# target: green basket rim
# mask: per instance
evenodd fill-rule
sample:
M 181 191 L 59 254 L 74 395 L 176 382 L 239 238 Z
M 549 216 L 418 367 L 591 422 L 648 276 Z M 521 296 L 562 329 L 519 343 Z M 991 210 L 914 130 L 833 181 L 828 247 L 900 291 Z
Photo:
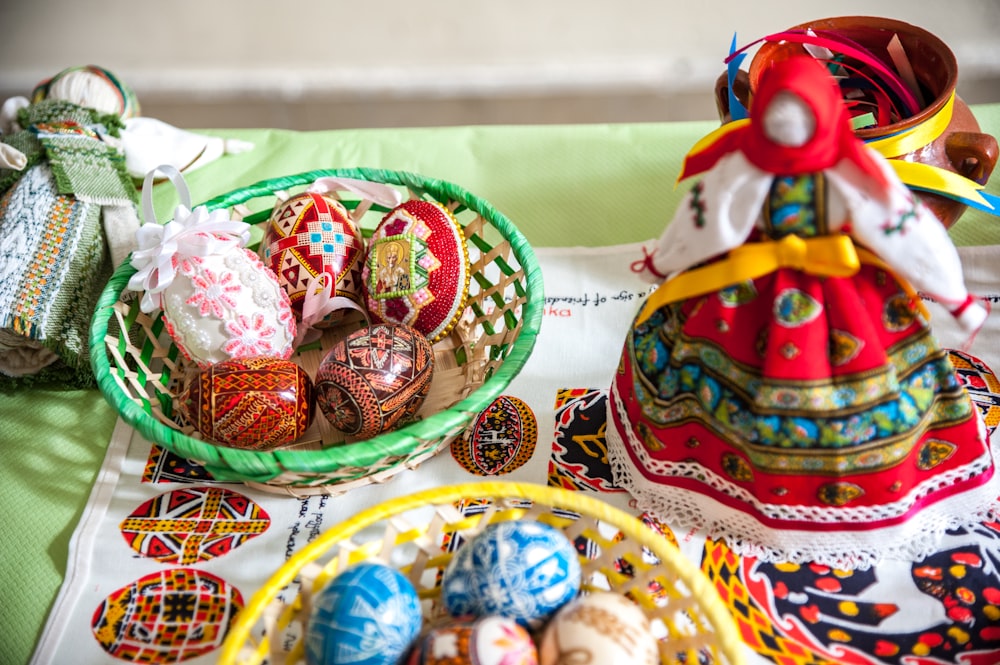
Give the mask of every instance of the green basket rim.
M 403 186 L 422 194 L 427 193 L 440 201 L 453 200 L 472 210 L 495 227 L 509 244 L 525 276 L 528 296 L 521 310 L 521 329 L 503 361 L 490 377 L 469 395 L 450 407 L 400 429 L 351 444 L 307 451 L 286 450 L 254 451 L 232 448 L 193 438 L 156 420 L 121 390 L 113 375 L 104 341 L 113 309 L 135 270 L 127 258 L 115 271 L 100 295 L 91 323 L 90 336 L 90 360 L 99 388 L 107 401 L 115 407 L 122 419 L 149 440 L 183 457 L 199 460 L 220 481 L 234 480 L 266 483 L 286 472 L 319 475 L 350 467 L 367 467 L 390 457 L 401 457 L 400 464 L 412 451 L 415 443 L 433 439 L 466 426 L 471 419 L 495 400 L 524 366 L 535 344 L 543 313 L 544 294 L 541 270 L 531 246 L 513 222 L 484 199 L 453 183 L 407 171 L 360 167 L 312 170 L 293 175 L 266 179 L 215 197 L 202 204 L 210 211 L 233 206 L 280 191 L 307 184 L 324 177 L 352 178 Z M 312 480 L 302 485 L 317 485 Z

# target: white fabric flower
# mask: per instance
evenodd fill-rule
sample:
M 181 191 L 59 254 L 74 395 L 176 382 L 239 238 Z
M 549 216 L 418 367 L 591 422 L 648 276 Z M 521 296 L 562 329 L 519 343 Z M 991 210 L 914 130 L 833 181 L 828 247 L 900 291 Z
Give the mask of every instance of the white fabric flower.
M 178 261 L 188 258 L 222 254 L 236 248 L 243 248 L 250 240 L 250 227 L 245 222 L 230 220 L 226 210 L 209 211 L 204 205 L 191 210 L 180 204 L 175 210 L 174 218 L 165 224 L 149 223 L 143 224 L 136 233 L 138 248 L 132 255 L 131 264 L 137 271 L 129 280 L 128 289 L 144 292 L 140 304 L 142 311 L 148 313 L 162 307 L 160 295 L 174 281 Z

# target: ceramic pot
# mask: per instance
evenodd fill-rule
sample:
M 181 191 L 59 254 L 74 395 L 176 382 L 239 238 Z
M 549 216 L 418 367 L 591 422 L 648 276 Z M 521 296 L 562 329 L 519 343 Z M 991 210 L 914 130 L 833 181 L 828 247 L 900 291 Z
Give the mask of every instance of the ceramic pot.
M 865 47 L 886 63 L 892 63 L 885 47 L 896 34 L 908 57 L 926 103 L 920 111 L 891 124 L 856 130 L 855 135 L 864 140 L 873 140 L 910 129 L 928 121 L 944 109 L 955 92 L 958 79 L 958 66 L 953 52 L 942 40 L 926 30 L 901 21 L 878 17 L 847 16 L 822 19 L 794 26 L 790 30 L 812 29 L 835 32 Z M 985 184 L 993 172 L 999 153 L 996 137 L 983 133 L 967 104 L 956 95 L 950 120 L 943 132 L 930 142 L 910 152 L 892 158 L 932 165 L 957 173 L 980 184 Z M 760 78 L 770 64 L 806 53 L 802 45 L 789 42 L 764 42 L 752 57 L 748 71 L 740 71 L 733 84 L 733 94 L 748 109 Z M 921 192 L 921 197 L 946 227 L 953 225 L 966 209 L 965 205 L 947 197 Z M 728 76 L 724 72 L 716 82 L 715 90 L 718 112 L 724 123 L 730 119 Z

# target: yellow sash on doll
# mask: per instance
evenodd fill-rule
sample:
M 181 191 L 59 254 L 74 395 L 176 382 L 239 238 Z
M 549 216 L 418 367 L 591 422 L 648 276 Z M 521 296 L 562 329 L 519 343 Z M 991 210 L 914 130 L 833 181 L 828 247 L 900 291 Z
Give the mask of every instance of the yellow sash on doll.
M 849 277 L 856 274 L 863 262 L 891 272 L 886 264 L 870 251 L 856 247 L 848 235 L 835 235 L 805 238 L 794 235 L 788 235 L 780 239 L 745 244 L 730 251 L 727 257 L 708 265 L 685 272 L 665 281 L 647 299 L 635 323 L 642 324 L 657 310 L 667 304 L 717 291 L 734 284 L 764 276 L 781 268 L 791 268 L 815 275 L 831 277 Z M 896 277 L 901 286 L 924 315 L 928 314 L 916 293 L 906 281 Z

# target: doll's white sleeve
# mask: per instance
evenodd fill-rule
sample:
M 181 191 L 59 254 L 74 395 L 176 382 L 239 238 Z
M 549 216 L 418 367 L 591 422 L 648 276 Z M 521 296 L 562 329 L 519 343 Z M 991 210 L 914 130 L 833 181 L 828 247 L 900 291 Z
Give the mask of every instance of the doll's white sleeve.
M 844 191 L 851 216 L 850 224 L 856 239 L 877 255 L 899 276 L 911 283 L 917 290 L 930 296 L 955 315 L 960 325 L 970 331 L 977 330 L 987 315 L 985 309 L 971 297 L 965 285 L 960 257 L 944 226 L 916 195 L 901 183 L 886 159 L 878 162 L 891 183 L 888 200 L 882 201 L 869 197 L 857 190 Z
M 760 213 L 763 202 L 770 185 L 771 177 L 750 164 L 740 152 L 725 156 L 682 198 L 671 221 L 649 252 L 650 257 L 641 276 L 652 282 L 670 277 L 705 260 L 726 252 L 740 245 L 748 238 Z

